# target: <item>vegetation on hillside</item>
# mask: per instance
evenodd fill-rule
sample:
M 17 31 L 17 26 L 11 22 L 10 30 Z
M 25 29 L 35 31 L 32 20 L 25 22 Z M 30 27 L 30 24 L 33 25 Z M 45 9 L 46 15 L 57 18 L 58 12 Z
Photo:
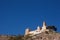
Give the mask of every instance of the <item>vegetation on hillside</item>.
M 54 26 L 48 26 L 47 29 L 55 31 L 57 31 L 57 28 Z

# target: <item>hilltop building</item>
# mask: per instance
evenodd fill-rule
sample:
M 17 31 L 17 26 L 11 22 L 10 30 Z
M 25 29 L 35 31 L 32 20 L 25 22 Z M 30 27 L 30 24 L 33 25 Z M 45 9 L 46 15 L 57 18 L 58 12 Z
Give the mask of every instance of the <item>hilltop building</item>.
M 41 29 L 39 26 L 38 26 L 36 30 L 32 31 L 31 32 L 29 28 L 28 27 L 25 31 L 25 35 L 30 35 L 28 34 L 34 35 L 47 31 L 49 30 L 45 27 L 48 27 L 46 26 L 46 22 L 43 22 L 43 25 Z

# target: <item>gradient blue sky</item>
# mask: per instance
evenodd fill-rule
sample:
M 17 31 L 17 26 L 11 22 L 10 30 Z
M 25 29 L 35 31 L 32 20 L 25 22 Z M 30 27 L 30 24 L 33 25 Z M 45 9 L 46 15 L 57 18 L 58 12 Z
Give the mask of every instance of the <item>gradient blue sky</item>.
M 46 21 L 47 25 L 48 27 L 48 25 L 52 25 L 56 26 L 58 30 L 56 31 L 60 32 L 60 0 L 0 0 L 0 34 L 15 34 L 13 35 L 20 34 L 24 34 L 24 32 L 27 27 L 31 29 L 32 30 L 36 29 L 36 28 L 39 24 L 40 28 L 42 26 L 42 22 L 45 21 Z

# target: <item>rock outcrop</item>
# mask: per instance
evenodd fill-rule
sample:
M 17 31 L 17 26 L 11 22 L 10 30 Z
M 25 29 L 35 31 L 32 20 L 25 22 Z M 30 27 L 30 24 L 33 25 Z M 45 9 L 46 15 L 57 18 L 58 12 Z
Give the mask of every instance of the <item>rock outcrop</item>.
M 50 31 L 52 32 L 44 32 L 40 34 L 35 35 L 27 38 L 26 40 L 60 40 L 60 33 L 54 32 Z

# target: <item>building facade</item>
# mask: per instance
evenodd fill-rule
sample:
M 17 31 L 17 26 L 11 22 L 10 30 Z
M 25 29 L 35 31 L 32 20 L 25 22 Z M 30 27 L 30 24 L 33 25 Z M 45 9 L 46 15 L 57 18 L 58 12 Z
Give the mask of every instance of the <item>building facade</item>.
M 32 31 L 31 32 L 29 28 L 28 27 L 25 31 L 25 35 L 30 35 L 28 34 L 33 35 L 34 35 L 47 31 L 46 26 L 47 28 L 46 23 L 47 22 L 43 22 L 43 25 L 41 29 L 39 26 L 38 26 L 36 30 Z

